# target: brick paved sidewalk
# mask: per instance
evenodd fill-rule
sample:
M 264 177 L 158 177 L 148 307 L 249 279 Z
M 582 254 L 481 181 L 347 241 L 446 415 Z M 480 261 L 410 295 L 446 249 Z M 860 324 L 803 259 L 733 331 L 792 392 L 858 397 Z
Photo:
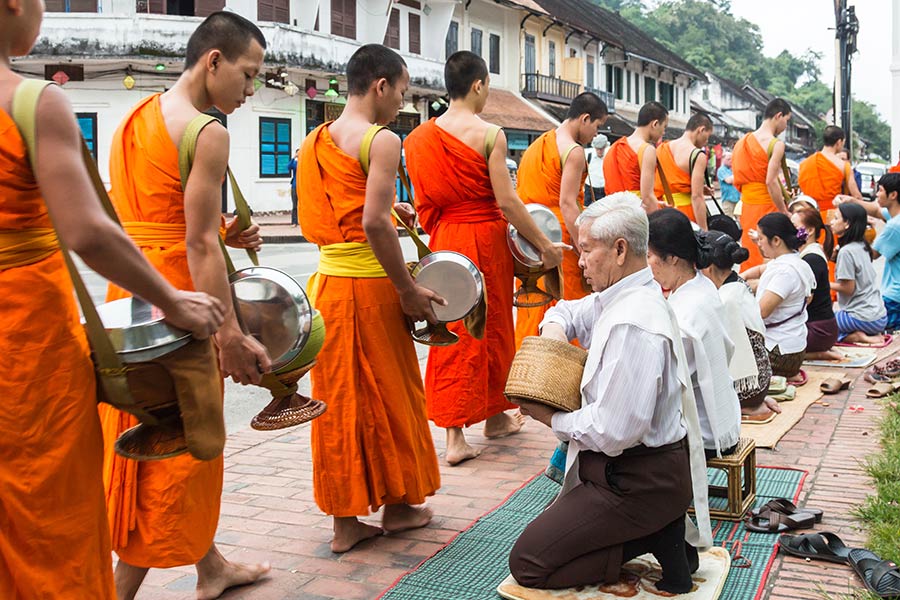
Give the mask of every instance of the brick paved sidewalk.
M 222 550 L 231 561 L 270 561 L 274 570 L 269 578 L 258 585 L 228 592 L 223 599 L 370 599 L 438 549 L 472 521 L 494 507 L 530 477 L 544 468 L 556 440 L 546 427 L 529 421 L 521 434 L 496 441 L 482 438 L 480 426 L 466 432 L 472 444 L 485 449 L 481 457 L 457 467 L 441 466 L 442 488 L 430 502 L 436 516 L 428 528 L 373 539 L 344 555 L 330 553 L 330 519 L 321 514 L 313 503 L 308 425 L 273 434 L 245 430 L 228 436 L 222 513 L 216 540 Z M 774 450 L 758 450 L 758 464 L 801 468 L 810 471 L 800 501 L 825 510 L 825 520 L 817 529 L 834 531 L 851 545 L 865 542 L 848 510 L 862 501 L 872 487 L 859 462 L 879 445 L 876 424 L 880 411 L 878 404 L 865 396 L 866 385 L 861 378 L 852 390 L 822 398 L 829 406 L 814 404 Z M 818 584 L 831 593 L 846 593 L 858 584 L 850 568 L 823 562 L 808 562 L 778 556 L 763 597 L 772 600 L 821 598 L 814 587 Z M 151 571 L 138 600 L 190 598 L 197 580 L 192 567 Z M 444 431 L 431 428 L 440 455 L 444 451 Z M 838 375 L 859 376 L 862 371 L 832 370 Z M 850 403 L 865 406 L 864 412 L 847 412 Z M 367 520 L 378 523 L 378 514 Z

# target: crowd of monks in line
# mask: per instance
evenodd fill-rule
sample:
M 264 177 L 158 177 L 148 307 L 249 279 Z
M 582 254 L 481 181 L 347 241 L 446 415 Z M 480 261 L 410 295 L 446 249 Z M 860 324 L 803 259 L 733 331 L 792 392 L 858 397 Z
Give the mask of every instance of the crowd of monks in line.
M 259 231 L 222 220 L 218 205 L 228 159 L 229 135 L 217 122 L 202 129 L 188 180 L 181 182 L 177 147 L 189 121 L 214 106 L 229 115 L 254 94 L 254 80 L 262 68 L 266 41 L 256 25 L 229 11 L 212 14 L 196 29 L 187 45 L 185 70 L 172 88 L 139 101 L 117 128 L 110 152 L 111 197 L 125 232 L 104 215 L 82 163 L 78 130 L 64 93 L 51 85 L 37 103 L 37 168 L 32 169 L 23 139 L 12 119 L 12 98 L 22 78 L 12 71 L 10 57 L 27 55 L 39 32 L 43 9 L 41 0 L 4 0 L 0 25 L 0 287 L 0 351 L 10 367 L 0 385 L 6 408 L 0 415 L 0 598 L 134 598 L 149 568 L 197 565 L 197 598 L 215 598 L 231 586 L 255 582 L 269 566 L 228 562 L 214 545 L 223 481 L 223 458 L 202 462 L 188 455 L 146 463 L 125 459 L 112 452 L 113 441 L 136 420 L 106 404 L 97 411 L 94 372 L 57 238 L 110 281 L 109 300 L 135 294 L 163 309 L 169 321 L 201 338 L 215 336 L 222 376 L 249 385 L 272 365 L 262 345 L 241 331 L 232 305 L 220 238 L 233 248 L 259 248 Z M 478 451 L 467 443 L 462 429 L 484 421 L 488 439 L 516 433 L 524 422 L 503 395 L 506 375 L 520 339 L 536 333 L 545 308 L 520 308 L 513 319 L 514 263 L 506 242 L 507 223 L 514 225 L 541 253 L 544 269 L 562 265 L 564 299 L 586 296 L 578 263 L 575 221 L 583 205 L 586 162 L 582 149 L 607 119 L 607 107 L 591 92 L 575 97 L 561 126 L 540 136 L 523 154 L 515 188 L 506 167 L 507 140 L 501 131 L 490 148 L 484 141 L 493 127 L 478 117 L 490 92 L 485 61 L 468 51 L 450 56 L 444 73 L 451 102 L 447 113 L 418 127 L 405 141 L 405 158 L 416 193 L 415 206 L 433 250 L 454 250 L 468 256 L 484 274 L 488 311 L 485 338 L 475 339 L 459 324 L 450 325 L 460 342 L 431 350 L 423 384 L 406 319 L 435 321 L 432 304 L 447 301 L 415 283 L 404 262 L 391 207 L 412 223 L 412 210 L 395 204 L 394 182 L 402 141 L 388 129 L 371 136 L 370 162 L 364 170 L 359 151 L 370 128 L 392 122 L 402 105 L 410 76 L 400 55 L 380 45 L 365 45 L 354 54 L 347 67 L 349 98 L 342 116 L 313 130 L 303 141 L 298 168 L 299 218 L 304 235 L 321 249 L 320 264 L 307 289 L 329 333 L 312 374 L 312 395 L 328 403 L 328 412 L 313 421 L 311 435 L 315 502 L 334 522 L 333 551 L 342 552 L 375 535 L 428 525 L 432 515 L 424 502 L 440 488 L 439 468 L 428 420 L 447 431 L 446 461 L 452 465 L 478 457 Z M 606 193 L 634 191 L 648 212 L 657 210 L 661 196 L 657 162 L 668 178 L 676 207 L 705 228 L 704 151 L 712 126 L 704 115 L 693 116 L 682 138 L 657 146 L 667 125 L 667 109 L 653 101 L 641 108 L 635 133 L 614 143 L 604 163 Z M 734 154 L 735 183 L 744 193 L 743 229 L 748 232 L 761 215 L 785 208 L 781 188 L 772 182 L 785 148 L 776 138 L 790 118 L 790 107 L 779 99 L 768 106 L 762 126 L 739 142 Z M 563 225 L 563 243 L 552 243 L 533 222 L 523 203 L 544 203 Z M 358 520 L 383 507 L 381 528 Z M 829 162 L 816 159 L 821 181 L 831 181 Z M 110 551 L 119 556 L 114 575 Z

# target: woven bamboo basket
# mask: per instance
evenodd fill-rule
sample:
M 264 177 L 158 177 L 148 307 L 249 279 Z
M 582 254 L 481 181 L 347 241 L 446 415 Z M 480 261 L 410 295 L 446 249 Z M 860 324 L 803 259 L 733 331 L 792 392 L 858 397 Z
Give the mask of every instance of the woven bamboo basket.
M 568 412 L 581 409 L 581 395 L 580 386 L 583 372 L 587 357 L 587 352 L 568 343 L 543 337 L 530 336 L 525 338 L 512 363 L 504 393 L 510 402 L 517 403 L 521 400 L 535 401 Z

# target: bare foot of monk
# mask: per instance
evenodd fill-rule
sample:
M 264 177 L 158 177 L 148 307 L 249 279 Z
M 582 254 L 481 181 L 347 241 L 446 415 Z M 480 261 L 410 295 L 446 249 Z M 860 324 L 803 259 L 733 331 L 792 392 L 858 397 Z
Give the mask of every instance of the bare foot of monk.
M 458 465 L 463 462 L 477 457 L 481 454 L 481 450 L 473 447 L 466 441 L 462 428 L 447 428 L 447 446 L 445 456 L 447 462 L 452 466 Z
M 503 413 L 492 416 L 486 420 L 484 428 L 484 435 L 488 438 L 498 438 L 514 434 L 521 430 L 525 422 L 525 418 L 518 409 L 511 414 Z
M 334 537 L 331 544 L 332 552 L 339 553 L 347 552 L 360 542 L 380 535 L 384 532 L 382 528 L 366 524 L 361 522 L 355 517 L 333 517 Z
M 271 567 L 268 563 L 251 565 L 228 562 L 217 549 L 214 544 L 206 556 L 196 565 L 198 577 L 196 596 L 198 600 L 212 600 L 221 596 L 224 591 L 230 588 L 254 583 L 269 572 Z
M 433 515 L 433 511 L 425 505 L 414 506 L 406 504 L 385 505 L 382 523 L 383 529 L 389 533 L 394 533 L 410 529 L 420 528 L 426 526 L 431 520 Z

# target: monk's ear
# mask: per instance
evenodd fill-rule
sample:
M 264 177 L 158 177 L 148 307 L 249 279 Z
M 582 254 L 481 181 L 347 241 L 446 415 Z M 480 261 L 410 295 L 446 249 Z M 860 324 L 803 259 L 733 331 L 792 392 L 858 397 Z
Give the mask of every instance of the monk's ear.
M 23 0 L 4 0 L 4 3 L 8 12 L 13 16 L 19 17 L 23 12 Z
M 206 55 L 204 62 L 205 67 L 210 71 L 213 72 L 219 67 L 223 59 L 221 51 L 217 49 L 211 49 Z
M 376 80 L 374 84 L 374 90 L 378 96 L 383 96 L 388 82 L 386 78 L 381 78 Z

